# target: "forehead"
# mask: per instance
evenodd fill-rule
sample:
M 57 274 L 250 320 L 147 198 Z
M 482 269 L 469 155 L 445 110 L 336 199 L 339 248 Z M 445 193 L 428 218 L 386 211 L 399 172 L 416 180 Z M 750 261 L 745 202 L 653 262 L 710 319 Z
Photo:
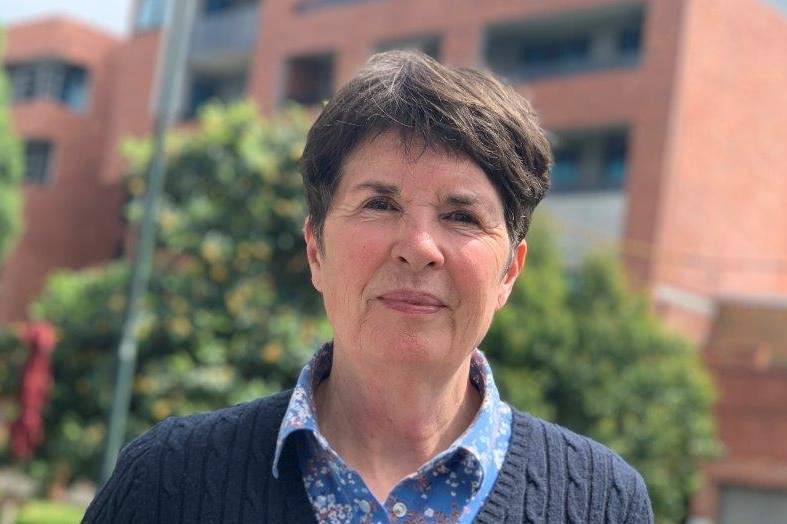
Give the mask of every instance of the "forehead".
M 337 195 L 348 191 L 368 181 L 378 181 L 397 186 L 401 192 L 424 191 L 471 193 L 479 197 L 483 197 L 496 207 L 502 208 L 502 201 L 498 192 L 485 172 L 472 160 L 462 153 L 437 145 L 428 145 L 421 139 L 409 139 L 394 131 L 389 131 L 358 145 L 346 158 L 340 171 L 337 189 Z

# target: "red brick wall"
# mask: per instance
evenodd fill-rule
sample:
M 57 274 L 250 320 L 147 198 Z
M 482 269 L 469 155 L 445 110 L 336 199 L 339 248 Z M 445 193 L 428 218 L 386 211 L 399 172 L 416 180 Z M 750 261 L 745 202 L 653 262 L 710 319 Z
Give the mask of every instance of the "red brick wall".
M 708 361 L 720 398 L 715 410 L 717 427 L 723 445 L 721 456 L 705 468 L 706 483 L 693 500 L 692 515 L 718 519 L 717 515 L 721 488 L 726 485 L 740 486 L 787 491 L 787 413 L 784 409 L 784 400 L 787 396 L 787 361 L 775 362 L 760 348 L 749 349 L 739 348 L 725 351 L 708 350 Z
M 643 52 L 640 67 L 630 70 L 601 72 L 560 79 L 549 79 L 521 87 L 533 101 L 546 127 L 559 130 L 579 129 L 622 124 L 629 125 L 629 146 L 626 184 L 627 208 L 624 220 L 622 251 L 632 279 L 643 285 L 654 284 L 653 265 L 656 259 L 653 252 L 659 218 L 663 212 L 663 182 L 664 156 L 668 141 L 669 125 L 669 109 L 673 101 L 674 79 L 682 19 L 682 0 L 667 0 L 647 3 L 643 39 Z
M 787 133 L 787 67 L 781 67 L 787 54 L 787 17 L 758 0 L 693 0 L 688 3 L 677 83 L 678 95 L 673 109 L 668 164 L 664 172 L 665 200 L 658 236 L 658 246 L 664 260 L 660 265 L 654 279 L 707 295 L 787 293 L 787 236 L 783 227 L 787 222 L 787 150 L 784 139 Z
M 118 244 L 121 224 L 117 211 L 121 196 L 118 186 L 102 183 L 98 176 L 105 146 L 103 123 L 110 108 L 111 80 L 108 69 L 109 56 L 118 43 L 117 39 L 60 18 L 11 27 L 7 33 L 6 62 L 55 57 L 86 67 L 90 74 L 87 109 L 82 112 L 75 112 L 60 104 L 42 100 L 13 105 L 11 115 L 13 128 L 22 137 L 41 138 L 53 141 L 54 151 L 50 182 L 44 186 L 26 185 L 23 192 L 25 200 L 24 214 L 25 228 L 20 242 L 5 264 L 0 282 L 3 297 L 0 301 L 0 322 L 24 318 L 26 304 L 41 291 L 46 273 L 58 267 L 80 267 L 112 257 Z
M 104 131 L 107 136 L 106 155 L 102 164 L 101 178 L 108 181 L 118 181 L 121 177 L 123 168 L 122 143 L 126 137 L 145 137 L 152 133 L 154 122 L 152 110 L 153 93 L 155 88 L 156 64 L 160 39 L 160 31 L 148 31 L 134 36 L 114 49 L 111 62 L 113 71 L 112 96 L 112 110 L 104 124 Z
M 693 500 L 693 514 L 716 519 L 721 488 L 728 485 L 787 491 L 787 412 L 784 407 L 787 396 L 787 335 L 783 327 L 787 321 L 787 300 L 756 300 L 744 299 L 719 304 L 714 325 L 709 337 L 709 344 L 704 354 L 720 396 L 715 409 L 716 421 L 723 448 L 721 455 L 705 468 L 706 484 Z

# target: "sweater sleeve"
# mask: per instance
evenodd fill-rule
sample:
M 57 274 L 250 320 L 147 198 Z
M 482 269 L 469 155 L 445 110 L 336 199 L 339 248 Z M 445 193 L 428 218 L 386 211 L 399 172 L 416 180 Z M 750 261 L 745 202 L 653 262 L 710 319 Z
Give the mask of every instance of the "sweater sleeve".
M 637 473 L 635 488 L 631 502 L 628 516 L 626 520 L 626 524 L 654 524 L 654 517 L 646 486 L 642 477 Z
M 112 475 L 94 498 L 83 517 L 82 524 L 104 523 L 109 522 L 120 524 L 144 524 L 155 520 L 153 501 L 157 499 L 156 484 L 153 480 L 154 464 L 157 455 L 156 450 L 161 447 L 169 431 L 169 427 L 174 419 L 167 419 L 135 439 L 122 450 Z

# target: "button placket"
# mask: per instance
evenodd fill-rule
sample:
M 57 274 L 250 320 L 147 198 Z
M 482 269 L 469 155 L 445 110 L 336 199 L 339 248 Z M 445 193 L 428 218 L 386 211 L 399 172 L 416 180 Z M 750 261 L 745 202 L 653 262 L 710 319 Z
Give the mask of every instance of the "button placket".
M 393 514 L 398 518 L 399 518 L 403 517 L 406 513 L 407 512 L 407 508 L 405 504 L 401 502 L 398 502 L 393 505 L 392 510 Z

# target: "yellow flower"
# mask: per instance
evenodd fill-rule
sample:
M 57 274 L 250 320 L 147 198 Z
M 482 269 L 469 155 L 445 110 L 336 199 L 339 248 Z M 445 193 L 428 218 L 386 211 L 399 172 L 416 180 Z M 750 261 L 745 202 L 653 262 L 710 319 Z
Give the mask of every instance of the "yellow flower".
M 113 293 L 108 300 L 108 306 L 110 310 L 114 312 L 118 312 L 122 311 L 125 306 L 126 301 L 124 296 L 120 293 Z
M 251 247 L 252 252 L 258 259 L 262 260 L 266 260 L 270 255 L 271 250 L 268 244 L 262 241 L 258 241 L 253 243 Z
M 214 262 L 218 260 L 221 255 L 221 249 L 217 242 L 213 242 L 209 240 L 204 240 L 201 246 L 201 253 L 203 257 L 210 262 Z
M 172 333 L 181 338 L 184 338 L 191 334 L 192 328 L 191 324 L 188 319 L 182 316 L 178 316 L 173 319 L 169 322 L 169 328 Z
M 141 342 L 147 339 L 150 335 L 152 331 L 153 326 L 153 322 L 148 319 L 142 319 L 137 322 L 134 331 L 136 339 Z
M 133 389 L 135 393 L 148 394 L 153 391 L 154 384 L 154 380 L 149 377 L 138 376 L 135 380 Z
M 153 404 L 152 411 L 154 416 L 157 420 L 161 420 L 165 418 L 171 414 L 172 408 L 169 402 L 165 399 L 160 399 Z
M 242 272 L 246 271 L 249 267 L 249 257 L 246 255 L 240 255 L 236 256 L 233 262 L 233 268 L 238 271 Z
M 291 160 L 296 161 L 302 156 L 303 148 L 304 150 L 304 145 L 300 143 L 296 143 L 291 146 L 289 152 L 289 156 Z
M 183 314 L 188 308 L 188 302 L 180 296 L 177 296 L 172 298 L 169 302 L 169 304 L 173 311 Z
M 161 227 L 163 231 L 168 232 L 172 230 L 176 226 L 178 222 L 178 214 L 169 209 L 165 209 L 160 212 L 158 220 Z
M 225 266 L 221 265 L 212 265 L 209 272 L 211 279 L 217 282 L 221 282 L 225 281 L 228 275 L 228 272 Z
M 261 355 L 262 359 L 265 363 L 270 364 L 275 364 L 279 362 L 283 356 L 283 352 L 281 346 L 276 342 L 270 342 L 262 348 Z
M 133 196 L 139 196 L 143 194 L 146 188 L 146 183 L 144 179 L 140 177 L 134 177 L 129 180 L 128 184 L 128 188 L 130 192 Z

